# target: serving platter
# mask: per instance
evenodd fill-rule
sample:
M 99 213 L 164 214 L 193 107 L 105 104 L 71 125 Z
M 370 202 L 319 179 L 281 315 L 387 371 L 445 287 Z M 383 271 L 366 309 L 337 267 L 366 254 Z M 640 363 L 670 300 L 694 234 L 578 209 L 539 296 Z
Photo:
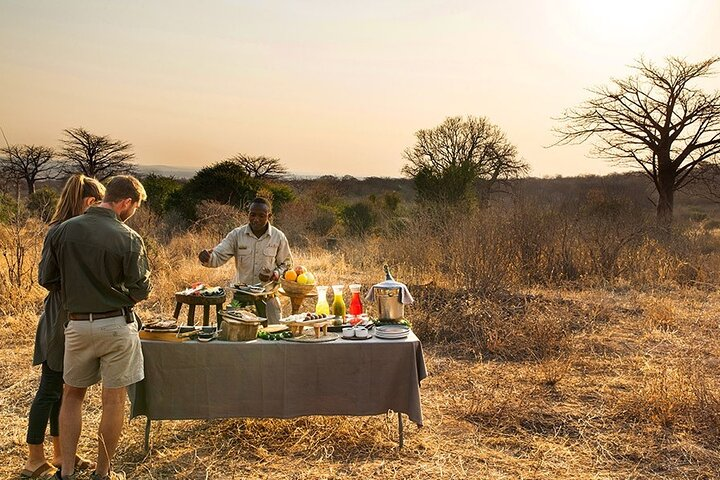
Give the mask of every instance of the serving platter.
M 317 338 L 314 334 L 305 334 L 288 338 L 282 339 L 289 342 L 308 343 L 317 343 L 328 342 L 336 340 L 341 337 L 335 333 L 330 332 Z

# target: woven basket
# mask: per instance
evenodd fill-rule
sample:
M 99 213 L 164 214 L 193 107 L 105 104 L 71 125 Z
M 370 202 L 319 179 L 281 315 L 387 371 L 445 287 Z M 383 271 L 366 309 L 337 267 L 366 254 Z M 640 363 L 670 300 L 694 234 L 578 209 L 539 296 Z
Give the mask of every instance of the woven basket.
M 313 291 L 316 285 L 312 284 L 301 285 L 294 281 L 289 281 L 282 278 L 280 280 L 283 290 L 289 295 L 306 295 Z
M 230 318 L 222 312 L 219 313 L 223 317 L 222 326 L 220 337 L 222 340 L 233 341 L 246 341 L 255 339 L 261 323 L 260 321 L 241 321 Z

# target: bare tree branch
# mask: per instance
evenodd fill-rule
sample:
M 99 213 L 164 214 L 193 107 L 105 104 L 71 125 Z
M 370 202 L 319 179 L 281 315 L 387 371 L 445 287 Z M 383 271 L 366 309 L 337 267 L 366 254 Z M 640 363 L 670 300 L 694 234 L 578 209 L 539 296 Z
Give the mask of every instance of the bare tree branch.
M 247 173 L 249 177 L 260 179 L 273 179 L 281 177 L 288 173 L 287 169 L 281 164 L 279 159 L 263 156 L 251 156 L 244 154 L 237 154 L 227 159 L 241 166 Z
M 0 149 L 3 155 L 0 159 L 0 173 L 5 176 L 12 178 L 18 181 L 22 180 L 26 182 L 28 193 L 31 194 L 35 192 L 35 182 L 57 178 L 59 174 L 57 164 L 54 159 L 55 155 L 55 151 L 51 148 L 42 146 L 30 145 L 8 145 L 7 147 Z
M 77 128 L 64 130 L 65 138 L 61 140 L 63 146 L 60 155 L 63 160 L 63 172 L 67 174 L 79 173 L 102 180 L 117 174 L 136 174 L 136 166 L 132 161 L 135 155 L 132 151 L 132 145 L 118 140 L 114 140 L 107 136 L 94 135 L 81 127 Z
M 655 183 L 658 193 L 657 213 L 659 222 L 670 227 L 674 202 L 674 192 L 686 185 L 693 178 L 692 171 L 700 164 L 720 154 L 720 91 L 709 94 L 689 86 L 694 80 L 713 75 L 712 67 L 720 60 L 717 56 L 694 64 L 675 57 L 669 57 L 662 68 L 642 58 L 634 65 L 635 75 L 622 80 L 612 79 L 611 86 L 603 86 L 590 90 L 594 97 L 575 108 L 569 109 L 558 119 L 562 124 L 554 129 L 559 138 L 555 145 L 578 144 L 594 138 L 592 155 L 622 164 L 638 166 Z

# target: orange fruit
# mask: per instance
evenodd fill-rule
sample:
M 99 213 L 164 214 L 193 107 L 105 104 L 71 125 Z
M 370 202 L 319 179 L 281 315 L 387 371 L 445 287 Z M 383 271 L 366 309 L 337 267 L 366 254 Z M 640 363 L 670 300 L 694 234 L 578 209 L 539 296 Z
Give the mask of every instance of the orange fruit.
M 296 281 L 298 275 L 297 274 L 294 270 L 290 269 L 291 270 L 287 270 L 284 275 L 285 280 L 290 281 Z

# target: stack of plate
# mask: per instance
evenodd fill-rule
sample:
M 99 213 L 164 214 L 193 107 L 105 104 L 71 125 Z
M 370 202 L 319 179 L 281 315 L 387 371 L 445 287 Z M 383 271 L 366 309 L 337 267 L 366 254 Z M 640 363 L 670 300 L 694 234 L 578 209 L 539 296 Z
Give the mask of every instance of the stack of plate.
M 375 328 L 375 337 L 383 339 L 399 339 L 406 338 L 410 331 L 410 327 L 403 325 L 383 325 Z

